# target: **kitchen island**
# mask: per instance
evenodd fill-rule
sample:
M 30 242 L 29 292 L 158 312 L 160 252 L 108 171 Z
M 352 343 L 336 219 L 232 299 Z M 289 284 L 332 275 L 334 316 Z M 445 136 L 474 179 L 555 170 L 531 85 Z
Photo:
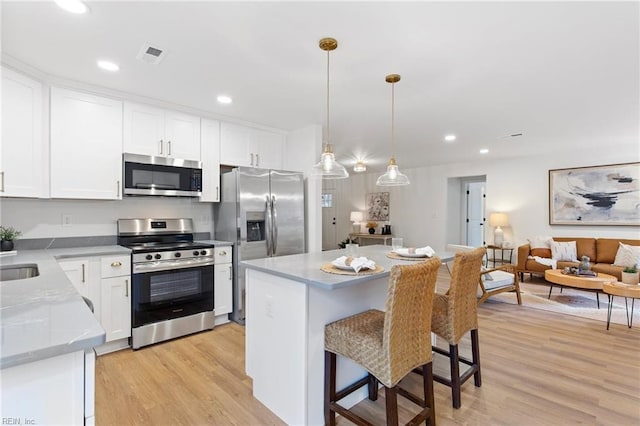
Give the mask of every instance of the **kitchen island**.
M 345 254 L 345 250 L 339 250 L 261 259 L 241 262 L 246 268 L 246 372 L 253 380 L 253 392 L 255 397 L 289 425 L 324 425 L 323 403 L 324 399 L 324 326 L 328 323 L 372 308 L 384 310 L 390 271 L 393 265 L 416 264 L 413 260 L 397 260 L 386 257 L 391 247 L 375 245 L 359 248 L 357 256 L 365 256 L 384 268 L 383 272 L 372 275 L 338 275 L 322 271 L 321 266 Z M 338 357 L 337 385 L 339 389 L 365 375 L 365 371 L 352 361 Z M 341 401 L 346 406 L 351 406 L 366 397 L 366 386 Z M 440 251 L 435 254 L 444 261 L 452 260 L 453 254 Z

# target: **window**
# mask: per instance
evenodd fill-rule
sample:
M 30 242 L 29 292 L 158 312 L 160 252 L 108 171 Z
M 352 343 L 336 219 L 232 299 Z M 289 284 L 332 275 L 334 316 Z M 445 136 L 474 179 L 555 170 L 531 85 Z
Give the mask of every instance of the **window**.
M 322 208 L 329 208 L 333 207 L 333 194 L 331 193 L 323 193 L 322 196 L 321 202 Z

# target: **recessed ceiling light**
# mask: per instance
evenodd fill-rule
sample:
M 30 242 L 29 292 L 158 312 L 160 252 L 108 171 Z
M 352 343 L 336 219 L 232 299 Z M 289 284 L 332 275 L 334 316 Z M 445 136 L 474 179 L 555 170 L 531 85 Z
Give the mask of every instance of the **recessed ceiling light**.
M 448 135 L 446 135 L 444 139 L 446 140 L 444 141 L 450 142 L 456 140 L 456 136 L 452 134 Z
M 83 14 L 88 11 L 88 7 L 82 2 L 78 0 L 55 0 L 55 2 L 58 6 L 67 11 L 76 14 Z
M 485 148 L 481 149 L 480 149 L 479 153 L 481 154 L 485 154 L 489 153 L 489 150 Z
M 221 95 L 217 96 L 217 101 L 220 103 L 224 104 L 228 104 L 232 103 L 232 98 L 228 96 L 224 95 Z
M 114 72 L 119 70 L 119 66 L 116 64 L 112 62 L 104 60 L 99 60 L 98 62 L 97 60 L 97 65 L 102 69 L 109 71 Z

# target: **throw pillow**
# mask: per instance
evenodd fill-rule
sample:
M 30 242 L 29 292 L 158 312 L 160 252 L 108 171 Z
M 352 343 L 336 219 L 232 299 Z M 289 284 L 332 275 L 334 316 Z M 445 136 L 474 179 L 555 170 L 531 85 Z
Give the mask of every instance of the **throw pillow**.
M 544 258 L 550 258 L 552 257 L 552 253 L 550 248 L 534 248 L 532 249 L 531 250 L 531 256 L 536 256 Z
M 550 244 L 553 240 L 552 237 L 548 236 L 537 236 L 528 240 L 532 249 L 539 248 L 550 248 Z
M 619 243 L 619 246 L 613 265 L 625 267 L 631 267 L 636 265 L 640 265 L 640 246 L 633 246 L 621 243 Z
M 552 259 L 559 261 L 571 261 L 578 262 L 577 256 L 576 241 L 562 242 L 558 242 L 552 241 L 551 244 Z

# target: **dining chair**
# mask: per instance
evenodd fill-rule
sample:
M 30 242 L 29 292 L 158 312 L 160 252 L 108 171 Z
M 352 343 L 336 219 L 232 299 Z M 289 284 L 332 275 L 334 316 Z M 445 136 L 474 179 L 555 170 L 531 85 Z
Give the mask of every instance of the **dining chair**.
M 398 425 L 397 394 L 401 395 L 423 408 L 411 421 L 411 425 L 425 422 L 432 425 L 436 423 L 433 388 L 431 329 L 432 312 L 437 272 L 441 265 L 441 259 L 434 257 L 424 262 L 411 265 L 396 265 L 392 267 L 389 280 L 385 312 L 372 309 L 325 325 L 325 424 L 335 426 L 336 412 L 357 425 L 371 425 L 366 420 L 339 404 L 339 400 L 367 384 L 369 399 L 377 400 L 378 382 L 385 386 L 386 425 Z M 336 359 L 337 355 L 353 360 L 368 371 L 368 375 L 341 390 L 336 390 Z M 423 384 L 423 399 L 400 387 L 399 382 L 415 368 L 420 368 Z

